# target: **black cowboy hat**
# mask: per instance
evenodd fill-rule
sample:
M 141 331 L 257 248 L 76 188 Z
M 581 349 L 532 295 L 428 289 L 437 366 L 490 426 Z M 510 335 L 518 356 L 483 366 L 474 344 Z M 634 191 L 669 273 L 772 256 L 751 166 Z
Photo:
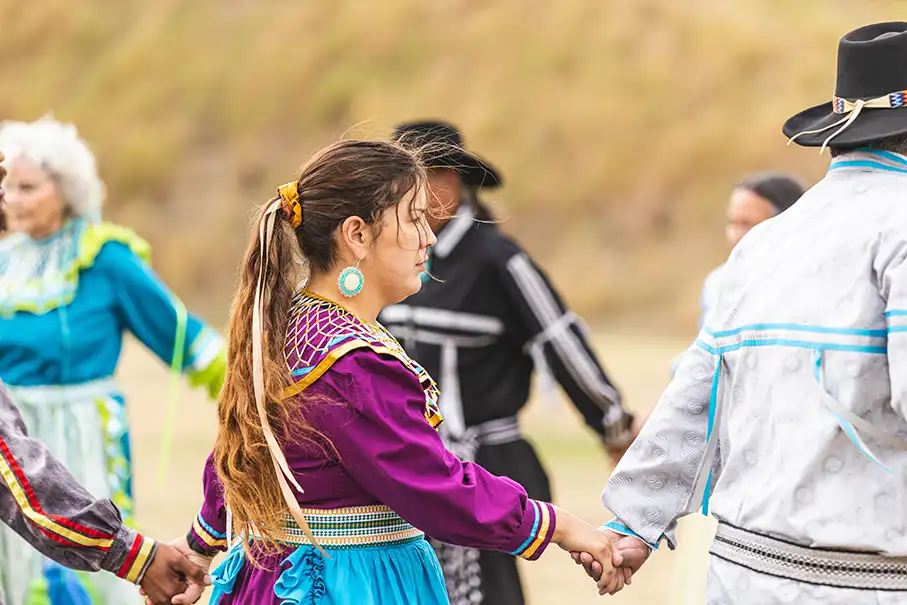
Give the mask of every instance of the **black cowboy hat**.
M 834 100 L 808 109 L 788 119 L 783 128 L 784 135 L 796 138 L 794 142 L 804 146 L 817 147 L 827 143 L 828 147 L 851 148 L 894 136 L 907 135 L 907 22 L 891 22 L 864 26 L 845 35 L 840 41 L 838 49 L 837 81 Z M 839 133 L 829 140 L 830 136 L 840 129 L 856 111 L 859 115 Z M 873 103 L 858 109 L 856 105 L 858 101 Z
M 462 135 L 456 127 L 446 122 L 425 120 L 405 123 L 396 126 L 392 139 L 407 146 L 421 149 L 426 166 L 450 168 L 460 173 L 464 183 L 479 188 L 495 188 L 503 185 L 503 179 L 499 172 L 489 163 L 473 153 L 466 150 Z

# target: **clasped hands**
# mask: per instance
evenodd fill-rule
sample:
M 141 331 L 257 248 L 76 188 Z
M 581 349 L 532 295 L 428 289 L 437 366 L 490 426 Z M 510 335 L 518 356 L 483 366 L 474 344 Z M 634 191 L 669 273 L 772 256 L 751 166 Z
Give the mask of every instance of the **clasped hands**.
M 207 573 L 213 560 L 203 556 L 190 549 L 186 537 L 181 537 L 168 544 L 159 543 L 158 548 L 140 583 L 140 592 L 145 598 L 146 605 L 190 605 L 197 602 L 211 581 Z
M 649 546 L 636 537 L 623 535 L 604 528 L 596 529 L 563 510 L 558 510 L 557 525 L 553 541 L 563 549 L 569 552 L 577 565 L 582 565 L 588 575 L 596 581 L 600 595 L 615 594 L 631 583 L 633 574 L 641 567 L 650 554 Z
M 631 583 L 633 575 L 651 555 L 649 546 L 636 537 L 623 535 L 604 528 L 595 528 L 562 509 L 557 509 L 557 523 L 553 541 L 564 550 L 568 551 L 577 565 L 582 565 L 587 574 L 596 581 L 600 595 L 615 594 Z M 141 583 L 142 593 L 146 598 L 146 605 L 190 605 L 198 601 L 210 581 L 206 572 L 210 568 L 212 560 L 197 553 L 190 549 L 184 536 L 168 545 L 161 544 Z

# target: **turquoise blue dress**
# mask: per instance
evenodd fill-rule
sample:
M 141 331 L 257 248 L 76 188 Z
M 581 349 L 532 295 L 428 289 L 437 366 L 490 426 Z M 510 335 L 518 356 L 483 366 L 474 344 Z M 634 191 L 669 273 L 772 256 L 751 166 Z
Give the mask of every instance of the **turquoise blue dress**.
M 35 241 L 23 234 L 12 234 L 0 240 L 0 379 L 9 387 L 31 434 L 46 441 L 53 453 L 67 465 L 75 477 L 97 497 L 109 497 L 119 506 L 127 522 L 132 522 L 133 504 L 129 433 L 124 397 L 114 378 L 126 331 L 131 333 L 165 363 L 189 377 L 191 384 L 207 388 L 214 398 L 221 387 L 225 368 L 224 344 L 218 333 L 190 314 L 149 267 L 149 246 L 129 229 L 106 223 L 96 224 L 75 218 L 47 240 Z M 82 602 L 108 605 L 139 602 L 135 587 L 106 574 L 80 578 L 73 592 L 83 591 L 82 599 L 56 597 L 60 574 L 5 526 L 0 533 L 0 599 L 8 603 L 67 605 Z

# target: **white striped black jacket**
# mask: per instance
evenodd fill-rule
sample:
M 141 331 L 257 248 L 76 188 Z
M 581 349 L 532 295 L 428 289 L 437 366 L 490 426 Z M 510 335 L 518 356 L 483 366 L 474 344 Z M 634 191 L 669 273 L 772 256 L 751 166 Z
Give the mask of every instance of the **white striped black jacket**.
M 431 252 L 430 272 L 441 281 L 426 280 L 421 291 L 400 304 L 386 308 L 378 318 L 401 342 L 409 354 L 426 368 L 439 383 L 442 392 L 441 405 L 447 432 L 455 436 L 469 428 L 499 419 L 515 416 L 528 400 L 533 366 L 549 369 L 589 425 L 610 445 L 620 445 L 628 439 L 631 416 L 622 409 L 620 394 L 603 369 L 592 350 L 577 318 L 569 312 L 545 275 L 520 247 L 492 224 L 476 222 L 469 211 L 453 219 L 439 234 L 438 243 Z

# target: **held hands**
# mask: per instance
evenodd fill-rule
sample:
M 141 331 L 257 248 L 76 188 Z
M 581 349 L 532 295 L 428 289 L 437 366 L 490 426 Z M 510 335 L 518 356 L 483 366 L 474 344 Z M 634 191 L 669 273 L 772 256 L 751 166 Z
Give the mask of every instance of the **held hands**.
M 572 553 L 582 553 L 588 562 L 589 567 L 586 572 L 592 575 L 594 566 L 595 579 L 603 586 L 613 589 L 611 585 L 612 581 L 620 586 L 615 591 L 623 587 L 623 580 L 625 572 L 616 573 L 615 568 L 623 563 L 619 553 L 613 550 L 612 541 L 609 535 L 604 534 L 566 511 L 556 508 L 557 522 L 553 540 L 561 548 Z
M 590 553 L 572 551 L 571 556 L 577 564 L 583 566 L 587 574 L 597 582 L 600 595 L 608 594 L 612 595 L 621 590 L 624 586 L 632 583 L 632 575 L 638 571 L 648 558 L 651 553 L 649 546 L 636 537 L 623 535 L 600 527 L 597 531 L 608 537 L 615 555 L 615 560 L 619 559 L 618 568 L 611 578 L 606 577 L 598 563 Z
M 191 605 L 199 600 L 206 587 L 212 583 L 208 574 L 212 560 L 197 553 L 190 549 L 184 535 L 168 544 L 159 543 L 157 551 L 140 584 L 140 593 L 144 596 L 146 605 Z

